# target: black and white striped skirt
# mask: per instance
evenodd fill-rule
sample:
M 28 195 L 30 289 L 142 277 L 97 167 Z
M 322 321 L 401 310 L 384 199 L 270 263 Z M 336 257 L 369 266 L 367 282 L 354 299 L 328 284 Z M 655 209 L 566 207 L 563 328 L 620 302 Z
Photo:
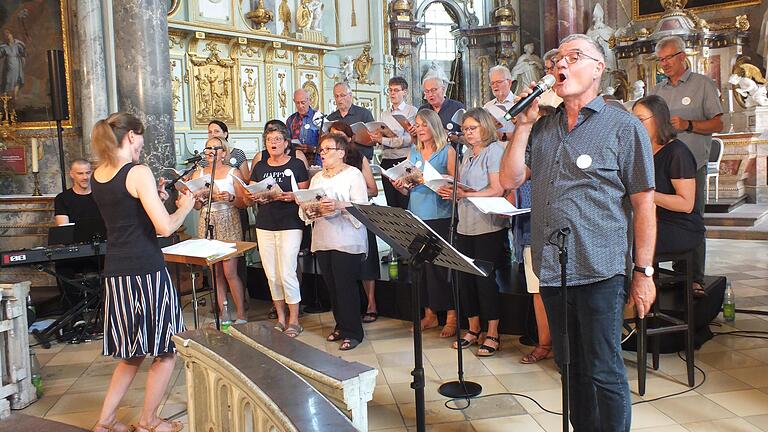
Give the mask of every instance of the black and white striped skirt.
M 125 359 L 147 355 L 157 356 L 175 352 L 175 345 L 170 338 L 175 334 L 185 330 L 178 294 L 173 285 L 166 267 L 161 270 L 141 276 L 114 276 L 105 278 L 104 322 L 103 354 Z

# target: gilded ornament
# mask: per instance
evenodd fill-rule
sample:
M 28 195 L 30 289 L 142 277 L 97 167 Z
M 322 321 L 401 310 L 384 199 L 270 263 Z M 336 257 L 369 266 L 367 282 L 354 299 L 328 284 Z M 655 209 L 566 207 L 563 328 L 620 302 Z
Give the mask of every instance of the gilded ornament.
M 391 2 L 390 11 L 391 9 L 391 16 L 400 21 L 409 21 L 411 18 L 411 3 L 407 0 L 395 0 Z
M 281 111 L 281 115 L 284 119 L 287 115 L 286 108 L 287 110 L 287 93 L 285 89 L 285 82 L 286 74 L 279 71 L 278 76 L 279 80 L 278 99 L 279 103 L 279 107 Z
M 307 73 L 305 75 L 306 81 L 302 84 L 302 88 L 308 93 L 309 98 L 310 106 L 317 108 L 320 106 L 319 101 L 319 91 L 317 85 L 311 80 L 314 78 L 314 74 Z
M 253 79 L 254 68 L 246 68 L 245 71 L 247 78 L 243 81 L 242 88 L 247 107 L 247 111 L 250 117 L 250 121 L 255 121 L 256 103 L 256 99 L 257 81 Z
M 750 24 L 748 19 L 746 15 L 739 15 L 737 16 L 736 17 L 736 28 L 741 31 L 748 31 L 750 27 Z
M 282 36 L 289 36 L 290 28 L 292 17 L 291 11 L 289 6 L 287 0 L 282 0 L 278 10 L 279 17 L 283 25 L 283 29 L 281 33 Z
M 368 80 L 367 76 L 373 63 L 373 59 L 370 54 L 371 46 L 369 45 L 364 47 L 361 53 L 354 61 L 354 69 L 357 74 L 358 82 L 365 84 L 372 84 L 372 81 Z
M 497 25 L 514 25 L 516 18 L 516 14 L 514 9 L 508 5 L 503 5 L 494 10 L 493 13 L 494 23 Z
M 267 10 L 264 6 L 264 0 L 259 0 L 256 9 L 251 11 L 246 14 L 246 18 L 250 19 L 256 26 L 255 31 L 267 31 L 265 25 L 274 19 L 271 11 Z
M 210 53 L 206 59 L 194 54 L 190 54 L 190 62 L 192 63 L 194 116 L 196 124 L 206 124 L 212 118 L 218 118 L 224 121 L 234 121 L 233 109 L 234 105 L 233 96 L 234 89 L 232 80 L 234 63 L 232 59 L 221 58 L 219 48 L 215 42 L 209 40 L 204 50 Z

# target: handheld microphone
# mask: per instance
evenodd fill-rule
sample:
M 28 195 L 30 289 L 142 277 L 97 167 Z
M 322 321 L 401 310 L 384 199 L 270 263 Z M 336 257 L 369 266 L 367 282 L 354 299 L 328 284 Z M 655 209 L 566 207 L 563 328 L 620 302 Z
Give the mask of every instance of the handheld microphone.
M 209 150 L 218 151 L 224 150 L 224 147 L 222 146 L 216 146 L 212 147 L 205 147 L 205 150 Z
M 198 162 L 202 160 L 203 156 L 196 149 L 193 156 L 187 159 L 182 163 L 185 164 L 185 165 Z
M 556 83 L 556 79 L 552 74 L 547 74 L 539 81 L 533 89 L 532 93 L 515 103 L 507 112 L 504 116 L 505 120 L 509 121 L 525 109 L 537 98 L 552 87 Z

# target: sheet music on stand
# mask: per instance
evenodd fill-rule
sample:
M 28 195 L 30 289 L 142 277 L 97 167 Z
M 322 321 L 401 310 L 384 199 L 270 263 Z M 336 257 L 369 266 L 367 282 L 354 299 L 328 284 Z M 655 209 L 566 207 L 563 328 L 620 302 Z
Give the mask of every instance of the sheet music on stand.
M 346 209 L 370 230 L 395 249 L 398 254 L 407 259 L 411 256 L 408 247 L 417 235 L 424 235 L 436 240 L 441 248 L 441 253 L 431 262 L 436 265 L 484 277 L 488 275 L 489 271 L 480 267 L 474 260 L 462 254 L 436 233 L 420 219 L 408 210 L 392 207 L 354 204 Z

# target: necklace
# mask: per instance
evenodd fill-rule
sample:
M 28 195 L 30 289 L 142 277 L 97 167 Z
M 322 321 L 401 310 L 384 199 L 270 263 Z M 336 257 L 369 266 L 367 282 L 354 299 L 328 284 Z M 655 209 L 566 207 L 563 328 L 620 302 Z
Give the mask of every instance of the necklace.
M 340 173 L 343 167 L 342 166 L 338 167 L 323 168 L 323 175 L 326 177 L 330 178 L 335 176 Z

